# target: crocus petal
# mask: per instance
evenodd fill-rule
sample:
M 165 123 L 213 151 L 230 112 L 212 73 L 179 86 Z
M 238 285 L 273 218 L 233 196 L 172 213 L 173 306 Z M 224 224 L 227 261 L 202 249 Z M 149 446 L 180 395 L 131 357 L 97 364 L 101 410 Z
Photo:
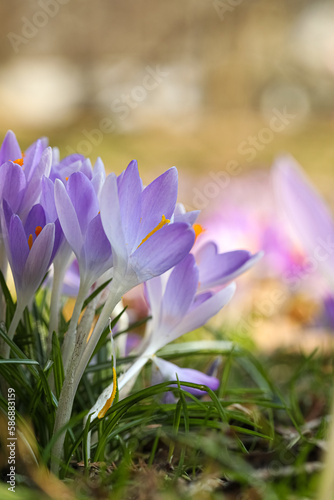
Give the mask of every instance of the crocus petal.
M 9 242 L 9 253 L 8 257 L 11 265 L 13 274 L 15 281 L 16 287 L 21 284 L 22 278 L 23 273 L 29 253 L 29 247 L 27 239 L 22 223 L 20 219 L 16 214 L 11 217 L 8 234 Z
M 28 240 L 30 234 L 32 234 L 33 238 L 34 241 L 35 239 L 35 231 L 38 226 L 42 227 L 42 228 L 46 225 L 46 220 L 45 213 L 43 208 L 41 204 L 37 204 L 33 206 L 28 215 L 25 223 L 24 226 L 26 237 Z
M 22 154 L 18 142 L 14 133 L 10 129 L 6 134 L 0 149 L 0 165 L 10 160 L 13 161 L 17 159 L 21 158 Z
M 219 381 L 216 377 L 210 376 L 199 371 L 191 368 L 181 368 L 174 364 L 155 356 L 151 358 L 153 362 L 159 370 L 162 376 L 163 380 L 168 381 L 177 380 L 196 384 L 205 385 L 212 390 L 217 390 L 219 386 Z M 198 389 L 187 387 L 182 387 L 182 388 L 192 394 L 199 396 L 205 394 L 205 391 Z
M 126 236 L 126 243 L 131 250 L 136 242 L 140 220 L 141 210 L 141 201 L 142 185 L 138 170 L 137 162 L 135 160 L 130 163 L 120 179 L 118 183 L 118 193 L 122 219 L 123 231 Z
M 192 309 L 179 323 L 171 333 L 168 342 L 177 338 L 185 333 L 192 331 L 204 325 L 207 321 L 218 313 L 230 300 L 234 294 L 236 287 L 234 282 L 227 286 L 227 287 L 212 295 L 209 299 L 202 303 L 196 308 Z
M 169 324 L 171 328 L 176 324 L 180 322 L 188 310 L 194 298 L 197 288 L 199 275 L 194 256 L 189 253 L 180 263 L 173 268 L 168 280 L 162 304 L 162 321 Z
M 55 184 L 55 202 L 60 223 L 66 239 L 76 254 L 79 255 L 83 244 L 83 238 L 80 227 L 76 212 L 62 182 L 56 179 Z
M 76 172 L 71 175 L 67 184 L 67 191 L 74 209 L 76 213 L 82 233 L 84 233 L 89 223 L 97 214 L 99 210 L 98 201 L 93 187 L 89 179 L 82 172 Z
M 143 190 L 142 197 L 142 206 L 141 221 L 138 235 L 137 244 L 139 245 L 143 238 L 153 230 L 161 221 L 162 215 L 163 215 L 170 220 L 173 214 L 177 198 L 178 180 L 178 176 L 176 168 L 172 167 L 153 181 Z
M 100 203 L 100 208 L 102 224 L 105 232 L 110 242 L 113 251 L 114 265 L 118 267 L 126 266 L 128 255 L 128 251 L 126 246 L 123 232 L 121 215 L 119 203 L 117 183 L 117 178 L 115 174 L 111 174 L 107 177 L 102 189 Z
M 100 215 L 97 215 L 90 223 L 87 229 L 85 240 L 83 248 L 85 264 L 85 271 L 89 276 L 92 283 L 97 279 L 112 266 L 112 256 L 110 243 L 105 234 L 101 221 Z
M 54 224 L 49 222 L 43 229 L 34 242 L 28 256 L 24 270 L 22 280 L 22 294 L 29 300 L 40 284 L 49 266 L 51 256 L 54 244 Z
M 24 168 L 26 177 L 28 182 L 35 176 L 34 171 L 38 166 L 41 160 L 43 153 L 47 147 L 47 142 L 48 142 L 46 138 L 42 138 L 33 143 L 25 152 L 24 161 Z M 51 169 L 52 155 L 52 149 L 48 147 L 50 156 L 50 167 Z M 45 176 L 49 174 L 49 172 L 45 172 Z
M 42 189 L 41 195 L 40 202 L 44 209 L 47 215 L 48 221 L 55 221 L 58 217 L 55 203 L 54 194 L 54 183 L 47 177 L 43 175 L 42 181 L 42 185 L 41 189 Z
M 159 325 L 161 313 L 161 304 L 163 296 L 163 292 L 162 281 L 160 276 L 149 280 L 144 284 L 145 286 L 144 290 L 145 296 L 149 305 L 152 317 L 155 322 Z
M 48 176 L 50 171 L 52 158 L 52 152 L 51 148 L 46 148 L 43 152 L 40 160 L 38 164 L 34 168 L 31 172 L 24 195 L 21 205 L 20 212 L 20 216 L 22 220 L 24 220 L 31 208 L 38 199 L 41 193 L 42 185 L 41 180 L 44 175 Z
M 143 282 L 155 276 L 162 274 L 182 260 L 192 247 L 195 239 L 194 231 L 185 223 L 174 223 L 163 227 L 150 236 L 147 241 L 140 245 L 130 258 L 131 265 L 136 271 L 138 282 Z
M 249 252 L 244 250 L 238 250 L 219 254 L 217 246 L 214 242 L 206 242 L 196 253 L 196 261 L 199 267 L 199 272 L 200 290 L 211 288 L 228 283 L 247 270 L 259 260 L 263 256 L 262 252 L 253 255 Z
M 0 172 L 0 199 L 5 199 L 9 204 L 14 212 L 17 213 L 23 198 L 25 187 L 26 189 L 26 178 L 21 166 L 17 164 L 11 162 L 7 162 L 1 165 Z

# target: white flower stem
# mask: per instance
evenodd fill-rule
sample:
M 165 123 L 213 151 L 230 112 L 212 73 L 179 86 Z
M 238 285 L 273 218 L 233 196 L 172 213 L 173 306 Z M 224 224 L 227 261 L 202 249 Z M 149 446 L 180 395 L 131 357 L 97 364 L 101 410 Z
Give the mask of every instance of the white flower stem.
M 104 329 L 115 306 L 120 299 L 119 290 L 116 288 L 115 295 L 111 292 L 88 343 L 86 343 L 86 335 L 82 333 L 78 336 L 72 334 L 70 341 L 64 342 L 64 355 L 67 359 L 67 364 L 66 373 L 62 390 L 60 395 L 53 434 L 55 435 L 66 423 L 70 419 L 75 395 L 78 386 L 82 375 L 88 363 L 100 336 Z M 51 471 L 58 474 L 59 464 L 63 454 L 63 447 L 65 436 L 64 431 L 57 440 L 53 448 L 52 452 Z M 75 314 L 79 317 L 83 300 L 79 295 L 83 295 L 80 285 L 78 297 L 75 307 L 76 311 Z M 68 350 L 72 343 L 74 347 L 70 356 Z M 81 307 L 77 306 L 81 301 Z
M 61 292 L 66 271 L 66 267 L 62 265 L 58 265 L 55 261 L 54 266 L 54 274 L 53 278 L 51 299 L 50 310 L 49 331 L 47 351 L 48 355 L 49 355 L 51 351 L 53 330 L 54 331 L 58 332 L 59 323 L 60 303 Z
M 125 291 L 115 284 L 113 280 L 110 293 L 108 298 L 103 308 L 89 340 L 85 348 L 79 363 L 77 370 L 75 374 L 75 379 L 79 381 L 80 380 L 85 369 L 88 364 L 100 337 L 104 329 L 108 323 L 110 316 Z
M 83 304 L 88 292 L 89 288 L 84 281 L 82 284 L 80 281 L 80 286 L 78 294 L 67 333 L 66 333 L 62 349 L 63 360 L 64 370 L 66 374 L 66 372 L 75 349 L 76 342 L 76 338 L 77 326 L 81 312 Z

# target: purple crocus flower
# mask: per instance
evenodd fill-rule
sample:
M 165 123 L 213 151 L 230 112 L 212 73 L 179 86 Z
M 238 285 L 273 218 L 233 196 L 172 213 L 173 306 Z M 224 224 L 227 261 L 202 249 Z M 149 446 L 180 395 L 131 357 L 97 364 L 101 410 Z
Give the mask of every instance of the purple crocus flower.
M 120 392 L 131 381 L 133 381 L 141 369 L 152 356 L 161 348 L 184 334 L 202 326 L 228 303 L 235 291 L 234 282 L 218 292 L 206 292 L 197 294 L 199 272 L 193 255 L 189 254 L 170 271 L 161 276 L 153 278 L 146 283 L 147 297 L 150 306 L 152 319 L 148 326 L 148 331 L 144 343 L 141 354 L 133 365 L 119 378 L 118 387 Z M 93 419 L 104 406 L 110 395 L 113 384 L 111 384 L 100 396 L 90 412 Z
M 104 232 L 99 211 L 99 203 L 93 186 L 87 177 L 82 172 L 77 172 L 72 174 L 69 178 L 65 188 L 64 184 L 58 180 L 55 181 L 55 202 L 61 226 L 67 241 L 71 247 L 77 258 L 80 270 L 80 278 L 81 282 L 85 288 L 89 287 L 108 269 L 112 266 L 112 257 L 110 244 Z
M 113 277 L 108 298 L 92 333 L 89 343 L 78 368 L 78 379 L 83 371 L 112 311 L 123 295 L 133 287 L 154 277 L 162 274 L 182 260 L 192 247 L 195 239 L 195 234 L 188 222 L 172 222 L 177 197 L 178 179 L 177 171 L 174 167 L 168 170 L 144 189 L 140 178 L 136 161 L 132 161 L 124 172 L 118 177 L 112 173 L 107 177 L 101 193 L 101 216 L 103 227 L 112 247 L 113 261 Z
M 334 223 L 331 215 L 327 207 L 321 197 L 316 191 L 307 178 L 295 160 L 291 157 L 286 156 L 277 160 L 273 168 L 273 175 L 277 196 L 278 202 L 286 216 L 294 234 L 299 240 L 308 255 L 316 261 L 319 269 L 327 280 L 331 288 L 334 289 Z
M 101 216 L 104 229 L 112 247 L 114 259 L 114 279 L 122 282 L 125 291 L 140 283 L 163 273 L 178 263 L 190 250 L 194 242 L 194 232 L 186 222 L 179 222 L 169 223 L 173 215 L 176 203 L 178 182 L 176 169 L 172 168 L 156 179 L 144 189 L 138 172 L 137 161 L 132 161 L 124 172 L 117 178 L 114 174 L 110 174 L 106 180 L 101 195 Z
M 168 274 L 152 279 L 146 283 L 147 298 L 149 303 L 152 317 L 144 351 L 146 356 L 150 356 L 167 344 L 185 334 L 202 326 L 212 317 L 219 312 L 224 305 L 231 299 L 235 291 L 234 283 L 217 292 L 206 291 L 198 294 L 199 280 L 199 270 L 193 255 L 189 254 Z
M 170 362 L 153 355 L 152 360 L 153 364 L 152 371 L 152 382 L 155 384 L 165 381 L 170 381 L 177 380 L 201 385 L 205 385 L 214 391 L 218 389 L 219 385 L 219 381 L 216 377 L 210 376 L 195 369 L 189 368 L 181 368 Z M 181 383 L 181 388 L 196 396 L 203 396 L 207 391 L 189 387 L 182 387 Z
M 47 148 L 47 140 L 44 138 L 38 140 L 34 143 L 22 154 L 14 133 L 10 131 L 6 135 L 0 150 L 0 200 L 5 199 L 13 211 L 18 214 L 23 222 L 33 205 L 38 202 L 41 192 L 41 180 L 44 175 L 48 176 L 50 172 L 52 152 L 51 148 Z
M 83 303 L 92 284 L 109 269 L 112 267 L 112 257 L 111 246 L 106 236 L 102 225 L 97 195 L 91 182 L 86 175 L 81 172 L 75 172 L 69 178 L 65 186 L 58 178 L 55 182 L 55 202 L 61 226 L 67 241 L 77 258 L 80 272 L 80 286 L 77 299 L 63 347 L 64 357 L 64 368 L 66 369 L 71 358 L 75 345 L 76 328 Z
M 57 178 L 65 184 L 72 173 L 79 172 L 83 173 L 91 182 L 98 197 L 99 196 L 106 177 L 104 165 L 101 158 L 97 158 L 93 168 L 90 160 L 79 154 L 72 154 L 59 161 L 59 154 L 53 151 L 53 161 L 49 177 L 50 181 L 54 183 Z
M 8 333 L 11 338 L 13 337 L 18 323 L 25 307 L 29 304 L 48 269 L 50 265 L 51 260 L 57 249 L 57 243 L 55 237 L 55 223 L 46 223 L 46 218 L 43 208 L 39 205 L 35 205 L 30 211 L 24 225 L 18 215 L 13 213 L 8 203 L 4 199 L 1 220 L 5 245 L 15 284 L 17 296 L 17 307 Z

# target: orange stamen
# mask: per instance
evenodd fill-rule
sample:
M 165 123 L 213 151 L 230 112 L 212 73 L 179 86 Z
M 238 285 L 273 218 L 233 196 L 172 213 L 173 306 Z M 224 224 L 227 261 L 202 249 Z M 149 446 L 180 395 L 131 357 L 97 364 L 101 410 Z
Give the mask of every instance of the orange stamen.
M 68 181 L 69 177 L 67 177 L 69 176 L 65 177 L 65 180 Z
M 201 234 L 207 230 L 203 228 L 200 224 L 196 223 L 194 225 L 193 223 L 193 228 L 195 232 L 195 241 L 196 241 L 200 234 Z
M 113 366 L 113 388 L 112 393 L 110 397 L 105 404 L 98 414 L 98 418 L 100 419 L 104 417 L 107 411 L 108 411 L 112 404 L 114 400 L 116 395 L 117 385 L 117 376 L 115 368 Z
M 28 238 L 29 251 L 30 250 L 31 250 L 33 243 L 33 236 L 31 233 Z M 42 228 L 41 226 L 37 226 L 35 230 L 36 239 L 38 237 L 42 230 Z
M 13 161 L 13 163 L 15 163 L 21 166 L 23 166 L 23 158 L 20 158 Z
M 30 250 L 31 250 L 33 243 L 33 237 L 31 233 L 28 238 L 29 251 Z
M 144 238 L 138 246 L 137 248 L 138 248 L 151 237 L 151 236 L 165 225 L 171 222 L 170 221 L 169 219 L 168 219 L 163 215 L 160 223 Z

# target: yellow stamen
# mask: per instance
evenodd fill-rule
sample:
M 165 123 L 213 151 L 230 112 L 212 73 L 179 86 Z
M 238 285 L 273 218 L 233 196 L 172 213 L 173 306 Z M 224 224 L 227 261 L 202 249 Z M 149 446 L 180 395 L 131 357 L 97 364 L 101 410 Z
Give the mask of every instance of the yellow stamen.
M 69 176 L 65 177 L 65 180 L 68 181 L 69 177 L 67 177 Z
M 196 241 L 200 234 L 201 234 L 207 230 L 203 228 L 200 224 L 196 223 L 194 225 L 193 223 L 193 228 L 195 232 L 195 241 Z
M 28 238 L 29 251 L 30 250 L 31 250 L 33 243 L 33 236 L 31 233 Z M 37 226 L 35 230 L 36 239 L 38 237 L 42 230 L 42 228 L 41 226 Z
M 98 414 L 98 418 L 100 419 L 104 417 L 107 411 L 108 411 L 112 404 L 114 400 L 116 395 L 117 385 L 117 377 L 115 368 L 113 366 L 113 388 L 112 393 L 110 397 L 105 404 Z
M 151 236 L 165 225 L 171 222 L 170 221 L 169 219 L 166 219 L 165 215 L 162 215 L 162 218 L 160 223 L 144 238 L 138 246 L 137 248 L 138 248 L 151 237 Z

